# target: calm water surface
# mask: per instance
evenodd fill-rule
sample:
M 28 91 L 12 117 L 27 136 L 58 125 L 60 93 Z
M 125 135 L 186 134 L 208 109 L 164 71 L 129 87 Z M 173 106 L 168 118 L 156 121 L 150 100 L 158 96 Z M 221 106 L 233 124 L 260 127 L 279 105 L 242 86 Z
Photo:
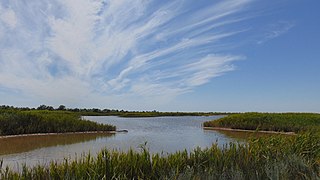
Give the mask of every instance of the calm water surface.
M 202 123 L 208 120 L 221 118 L 223 116 L 195 117 L 186 116 L 182 117 L 163 117 L 141 118 L 125 118 L 110 116 L 88 116 L 83 118 L 97 122 L 116 125 L 118 129 L 126 129 L 129 133 L 118 133 L 114 135 L 102 134 L 98 134 L 60 135 L 55 135 L 36 137 L 25 137 L 0 139 L 0 159 L 3 159 L 4 165 L 8 165 L 15 169 L 22 169 L 19 165 L 23 163 L 32 166 L 40 163 L 45 165 L 52 160 L 60 161 L 65 158 L 72 159 L 84 153 L 88 153 L 95 154 L 103 148 L 114 149 L 125 151 L 131 148 L 138 150 L 141 145 L 147 143 L 147 148 L 153 153 L 158 152 L 164 154 L 186 149 L 191 150 L 197 147 L 208 147 L 217 142 L 221 146 L 227 143 L 236 141 L 236 139 L 225 134 L 214 131 L 206 131 L 202 129 Z

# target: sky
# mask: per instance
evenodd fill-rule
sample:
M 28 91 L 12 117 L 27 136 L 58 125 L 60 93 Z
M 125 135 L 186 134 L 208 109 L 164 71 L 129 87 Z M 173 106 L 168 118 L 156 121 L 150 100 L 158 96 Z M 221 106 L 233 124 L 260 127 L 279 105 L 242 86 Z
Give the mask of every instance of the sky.
M 254 111 L 271 112 L 320 112 L 320 20 L 320 0 L 279 0 L 275 1 L 255 0 L 160 0 L 38 0 L 0 0 L 0 104 L 22 107 L 37 107 L 42 104 L 58 107 L 61 103 L 67 107 L 136 110 L 180 111 L 207 111 L 240 112 Z

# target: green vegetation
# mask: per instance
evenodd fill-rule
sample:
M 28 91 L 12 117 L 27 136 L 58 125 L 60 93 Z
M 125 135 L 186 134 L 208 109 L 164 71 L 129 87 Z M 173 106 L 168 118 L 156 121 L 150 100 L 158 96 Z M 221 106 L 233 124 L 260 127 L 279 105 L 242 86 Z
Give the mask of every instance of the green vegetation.
M 227 113 L 210 112 L 206 113 L 202 112 L 162 112 L 152 111 L 149 111 L 145 112 L 124 112 L 118 115 L 121 117 L 151 117 L 168 116 L 205 116 L 220 115 L 224 115 Z
M 222 127 L 235 129 L 258 130 L 275 131 L 292 132 L 296 132 L 312 131 L 312 130 L 316 131 L 320 131 L 320 114 L 306 113 L 244 113 L 242 114 L 234 114 L 224 117 L 220 119 L 207 122 L 203 123 L 205 127 Z
M 110 116 L 129 117 L 153 117 L 172 116 L 203 116 L 222 115 L 226 115 L 226 113 L 208 112 L 209 113 L 199 112 L 168 112 L 148 111 L 140 111 L 142 112 L 136 111 L 116 111 L 118 110 L 111 111 L 107 111 L 87 110 L 79 110 L 78 113 L 84 116 Z
M 247 144 L 240 144 L 232 143 L 223 148 L 219 148 L 215 143 L 211 148 L 202 149 L 198 148 L 192 152 L 182 151 L 167 155 L 155 154 L 151 154 L 146 148 L 142 148 L 141 152 L 136 152 L 132 150 L 126 152 L 112 151 L 104 150 L 96 156 L 87 155 L 81 157 L 74 161 L 66 160 L 60 164 L 56 162 L 51 162 L 50 166 L 38 166 L 30 168 L 26 166 L 23 167 L 21 172 L 15 172 L 7 168 L 0 168 L 0 179 L 320 179 L 320 138 L 317 134 L 307 133 L 306 134 L 288 137 L 279 136 L 275 136 L 271 138 L 261 138 L 249 140 Z
M 44 105 L 40 105 L 40 106 L 36 108 L 22 107 L 19 108 L 11 106 L 1 105 L 0 109 L 13 110 L 34 111 L 38 110 L 59 111 L 64 111 L 77 113 L 82 116 L 109 116 L 130 117 L 149 117 L 170 116 L 203 116 L 222 115 L 226 115 L 231 113 L 219 112 L 160 112 L 155 110 L 153 111 L 127 111 L 123 110 L 105 109 L 91 108 L 89 109 L 85 108 L 81 109 L 77 108 L 67 108 L 63 105 L 58 106 L 60 107 L 55 108 L 51 106 Z
M 103 150 L 96 156 L 84 155 L 74 160 L 65 159 L 62 163 L 53 161 L 49 165 L 30 167 L 24 165 L 18 172 L 7 167 L 3 167 L 0 159 L 0 179 L 320 179 L 320 114 L 300 113 L 244 113 L 230 115 L 217 120 L 204 123 L 206 127 L 221 127 L 241 129 L 296 132 L 296 136 L 272 136 L 250 139 L 244 143 L 231 143 L 223 147 L 213 144 L 211 148 L 202 149 L 198 148 L 191 152 L 183 151 L 170 154 L 152 154 L 143 145 L 140 153 L 132 150 L 127 152 Z M 177 113 L 143 112 L 109 111 L 101 112 L 97 109 L 72 111 L 61 104 L 56 110 L 43 105 L 36 109 L 0 108 L 0 135 L 48 132 L 101 131 L 115 130 L 113 126 L 99 124 L 86 120 L 82 120 L 80 115 L 89 114 L 104 115 L 109 114 L 130 117 L 142 117 L 185 115 Z M 187 115 L 206 115 L 203 113 L 193 113 Z
M 57 133 L 74 132 L 97 131 L 111 131 L 115 130 L 115 126 L 100 124 L 86 120 L 82 120 L 80 115 L 76 113 L 63 111 L 34 110 L 28 110 L 4 109 L 0 109 L 0 135 L 14 135 L 21 134 L 44 133 Z

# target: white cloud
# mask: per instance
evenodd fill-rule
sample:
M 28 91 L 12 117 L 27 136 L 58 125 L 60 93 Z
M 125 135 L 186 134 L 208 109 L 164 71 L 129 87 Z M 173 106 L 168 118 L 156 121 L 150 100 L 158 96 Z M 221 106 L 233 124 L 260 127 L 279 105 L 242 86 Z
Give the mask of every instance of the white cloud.
M 232 56 L 223 56 L 209 55 L 196 62 L 187 65 L 182 69 L 188 73 L 193 72 L 193 75 L 189 78 L 185 80 L 186 84 L 190 87 L 198 86 L 207 83 L 211 78 L 219 76 L 226 72 L 234 70 L 234 66 L 230 63 L 236 60 L 244 59 L 242 58 L 244 57 Z
M 261 44 L 265 43 L 270 40 L 274 39 L 286 33 L 296 25 L 292 22 L 285 21 L 281 21 L 270 25 L 266 28 L 268 30 L 265 33 L 263 38 L 257 42 L 257 44 Z
M 11 29 L 14 29 L 17 25 L 18 22 L 14 11 L 11 9 L 2 9 L 1 7 L 0 11 L 1 9 L 0 13 L 0 17 L 1 21 Z
M 133 88 L 133 92 L 140 94 L 147 94 L 152 95 L 154 91 L 155 94 L 163 96 L 170 94 L 173 96 L 183 93 L 190 92 L 194 87 L 199 86 L 208 82 L 213 78 L 220 76 L 224 73 L 234 70 L 234 66 L 230 63 L 237 60 L 244 59 L 244 57 L 237 56 L 221 55 L 214 55 L 210 54 L 200 59 L 192 60 L 191 63 L 186 63 L 185 65 L 177 66 L 171 66 L 170 68 L 166 69 L 150 74 L 146 74 Z M 150 83 L 150 86 L 145 85 Z
M 244 17 L 239 18 L 236 14 L 243 11 L 252 0 L 238 0 L 211 2 L 205 6 L 198 9 L 185 8 L 185 1 L 172 1 L 165 3 L 157 1 L 146 1 L 142 0 L 132 1 L 119 0 L 115 1 L 79 0 L 66 0 L 50 1 L 27 2 L 16 1 L 14 6 L 7 5 L 10 9 L 4 9 L 0 3 L 1 13 L 1 22 L 7 26 L 0 29 L 0 87 L 21 91 L 25 96 L 35 99 L 40 102 L 65 103 L 75 105 L 89 100 L 93 105 L 95 100 L 97 104 L 112 103 L 118 103 L 119 99 L 124 100 L 128 103 L 137 100 L 141 102 L 147 99 L 151 102 L 157 101 L 162 102 L 193 90 L 193 88 L 207 83 L 212 79 L 234 69 L 233 62 L 243 58 L 235 55 L 224 55 L 211 47 L 227 38 L 239 33 L 239 29 L 228 30 L 227 26 L 240 22 Z M 1 37 L 4 31 L 9 32 Z

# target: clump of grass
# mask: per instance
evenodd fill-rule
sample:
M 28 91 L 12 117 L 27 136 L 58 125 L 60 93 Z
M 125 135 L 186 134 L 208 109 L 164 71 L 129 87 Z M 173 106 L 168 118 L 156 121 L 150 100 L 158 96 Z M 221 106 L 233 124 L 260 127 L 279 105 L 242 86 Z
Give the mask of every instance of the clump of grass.
M 49 111 L 45 110 L 39 111 L 31 111 L 9 110 L 0 110 L 0 135 L 14 135 L 21 134 L 44 133 L 57 133 L 74 132 L 97 131 L 110 131 L 115 130 L 115 127 L 111 125 L 100 124 L 95 122 L 90 121 L 81 119 L 80 115 L 76 113 L 63 111 Z
M 231 143 L 220 149 L 217 144 L 213 144 L 211 148 L 202 149 L 198 148 L 191 152 L 187 152 L 186 150 L 167 155 L 159 154 L 151 154 L 145 147 L 139 152 L 131 150 L 126 152 L 103 150 L 96 156 L 84 155 L 77 159 L 72 161 L 67 159 L 62 163 L 52 162 L 46 167 L 40 165 L 32 168 L 24 167 L 21 172 L 14 172 L 8 169 L 0 169 L 0 179 L 105 179 L 320 179 L 320 139 L 319 135 L 311 133 L 307 133 L 291 137 L 275 136 L 271 138 L 262 138 L 252 139 L 244 144 Z
M 311 130 L 316 131 L 320 130 L 320 114 L 306 113 L 243 113 L 241 114 L 234 114 L 224 117 L 220 119 L 206 122 L 204 124 L 205 127 L 221 127 L 237 129 L 256 130 L 276 131 L 291 132 L 296 132 L 309 131 Z

